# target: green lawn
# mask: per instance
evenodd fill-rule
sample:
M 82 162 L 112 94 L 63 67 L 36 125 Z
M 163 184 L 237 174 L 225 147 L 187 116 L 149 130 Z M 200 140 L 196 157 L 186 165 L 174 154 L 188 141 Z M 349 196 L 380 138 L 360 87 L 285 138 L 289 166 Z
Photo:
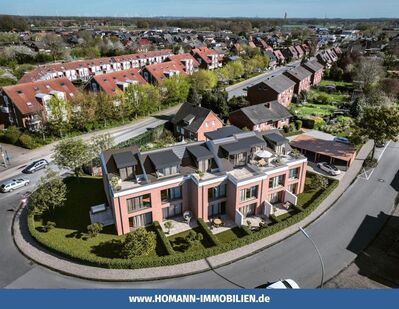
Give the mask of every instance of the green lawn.
M 296 115 L 300 117 L 309 116 L 309 115 L 314 116 L 324 116 L 331 115 L 332 113 L 337 107 L 333 105 L 321 104 L 313 104 L 309 103 L 303 106 L 291 105 L 291 111 Z
M 297 200 L 297 206 L 301 207 L 305 209 L 306 208 L 321 194 L 325 191 L 324 189 L 314 190 L 310 190 L 309 185 L 311 183 L 312 179 L 315 175 L 314 173 L 307 172 L 306 178 L 305 181 L 305 185 L 304 192 L 297 195 L 298 199 Z M 331 184 L 331 181 L 328 183 Z
M 234 228 L 227 230 L 223 232 L 219 233 L 215 235 L 216 237 L 220 242 L 221 243 L 228 243 L 232 241 L 236 240 L 245 236 L 246 235 L 247 235 L 242 229 L 238 227 L 234 227 Z
M 202 233 L 203 237 L 202 241 L 198 242 L 195 242 L 191 247 L 186 240 L 186 238 L 191 230 L 188 230 L 168 237 L 168 239 L 172 246 L 175 251 L 180 253 L 200 251 L 213 246 L 212 242 L 205 236 L 200 227 L 197 227 L 193 229 L 192 230 L 197 233 Z
M 64 179 L 68 189 L 67 201 L 64 207 L 57 209 L 54 216 L 36 216 L 34 221 L 29 220 L 31 230 L 37 239 L 51 248 L 62 253 L 89 260 L 97 258 L 101 259 L 120 258 L 121 241 L 125 240 L 123 236 L 116 235 L 115 226 L 108 226 L 97 236 L 93 238 L 86 237 L 87 227 L 90 223 L 89 210 L 91 206 L 102 203 L 106 201 L 103 185 L 102 178 L 94 177 L 81 177 L 78 179 L 74 177 Z M 162 256 L 167 254 L 160 241 L 157 241 L 157 247 L 154 251 L 150 253 L 150 256 Z M 48 232 L 42 232 L 42 227 L 48 220 L 56 222 L 56 227 Z M 151 231 L 154 227 L 148 227 Z
M 319 85 L 320 86 L 329 86 L 331 85 L 345 87 L 353 87 L 353 83 L 352 82 L 338 81 L 326 80 L 322 80 Z

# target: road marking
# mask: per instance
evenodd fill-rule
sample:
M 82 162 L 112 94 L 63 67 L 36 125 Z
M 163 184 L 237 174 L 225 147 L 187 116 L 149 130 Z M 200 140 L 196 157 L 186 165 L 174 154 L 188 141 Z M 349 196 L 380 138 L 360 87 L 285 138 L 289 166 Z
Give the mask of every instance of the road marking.
M 372 168 L 370 171 L 366 171 L 364 167 L 363 169 L 363 172 L 357 176 L 358 178 L 368 180 L 370 179 L 375 169 L 376 168 Z M 377 159 L 377 162 L 379 162 L 383 155 L 385 151 L 389 145 L 391 141 L 389 141 L 386 145 Z
M 385 146 L 379 157 L 377 158 L 377 162 L 379 162 L 379 161 L 387 148 L 389 145 L 391 141 L 389 141 Z

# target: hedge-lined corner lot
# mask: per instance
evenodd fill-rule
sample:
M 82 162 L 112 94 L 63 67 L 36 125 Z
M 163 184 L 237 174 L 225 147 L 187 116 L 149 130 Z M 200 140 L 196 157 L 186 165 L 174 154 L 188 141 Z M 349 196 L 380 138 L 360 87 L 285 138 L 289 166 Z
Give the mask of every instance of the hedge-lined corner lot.
M 238 248 L 269 236 L 302 220 L 318 207 L 323 200 L 337 187 L 339 181 L 328 178 L 328 187 L 324 189 L 309 190 L 314 174 L 308 172 L 304 193 L 298 195 L 298 205 L 291 214 L 274 218 L 272 224 L 254 231 L 250 231 L 247 226 L 237 227 L 214 236 L 202 218 L 197 220 L 198 226 L 194 232 L 202 234 L 203 238 L 189 245 L 186 240 L 189 232 L 186 232 L 168 237 L 163 232 L 158 221 L 146 229 L 155 232 L 157 241 L 156 249 L 147 256 L 126 259 L 120 256 L 121 246 L 125 236 L 117 236 L 113 226 L 105 228 L 98 236 L 90 238 L 87 234 L 87 227 L 90 223 L 89 210 L 91 206 L 104 202 L 105 196 L 103 189 L 102 179 L 93 177 L 68 178 L 64 179 L 68 189 L 67 201 L 65 206 L 56 210 L 55 215 L 51 217 L 43 215 L 33 217 L 32 215 L 28 215 L 28 224 L 30 232 L 37 241 L 54 252 L 74 261 L 84 264 L 107 268 L 131 269 L 171 265 L 197 260 Z M 46 232 L 42 229 L 48 221 L 56 222 L 56 227 Z

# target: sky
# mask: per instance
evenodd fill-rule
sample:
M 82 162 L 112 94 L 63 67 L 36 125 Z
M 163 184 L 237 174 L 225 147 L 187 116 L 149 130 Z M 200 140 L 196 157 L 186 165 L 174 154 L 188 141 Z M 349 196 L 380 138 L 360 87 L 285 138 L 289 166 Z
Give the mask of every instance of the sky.
M 144 0 L 62 0 L 0 0 L 0 14 L 27 15 L 81 16 L 141 17 L 167 16 L 204 17 L 283 17 L 286 11 L 289 18 L 299 17 L 336 18 L 378 18 L 382 17 L 393 18 L 399 18 L 399 0 Z

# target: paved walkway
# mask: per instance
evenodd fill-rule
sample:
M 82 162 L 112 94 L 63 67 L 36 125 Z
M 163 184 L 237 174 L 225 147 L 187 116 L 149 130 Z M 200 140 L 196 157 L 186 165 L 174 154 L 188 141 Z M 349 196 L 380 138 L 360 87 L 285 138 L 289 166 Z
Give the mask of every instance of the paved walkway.
M 355 160 L 335 190 L 321 203 L 317 209 L 302 221 L 268 237 L 237 249 L 205 259 L 177 265 L 133 270 L 110 269 L 106 269 L 78 264 L 67 260 L 50 252 L 38 245 L 34 239 L 30 236 L 26 222 L 27 211 L 25 207 L 21 207 L 15 216 L 12 230 L 15 243 L 21 252 L 30 259 L 53 270 L 66 274 L 82 278 L 103 281 L 132 281 L 160 279 L 182 276 L 205 271 L 220 267 L 246 257 L 263 250 L 298 232 L 299 225 L 305 227 L 314 221 L 327 211 L 352 183 L 355 179 L 361 169 L 364 160 L 372 149 L 373 143 L 370 141 L 363 146 Z

